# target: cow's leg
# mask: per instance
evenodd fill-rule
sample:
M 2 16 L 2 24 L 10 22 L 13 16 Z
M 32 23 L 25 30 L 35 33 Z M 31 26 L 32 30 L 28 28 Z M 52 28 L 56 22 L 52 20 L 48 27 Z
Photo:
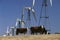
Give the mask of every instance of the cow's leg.
M 24 36 L 27 32 L 27 31 L 26 29 L 24 32 Z
M 16 34 L 17 36 L 19 32 L 16 31 Z
M 32 31 L 31 34 L 32 36 Z
M 45 29 L 45 34 L 47 34 L 47 31 Z
M 26 33 L 27 32 L 24 32 L 24 36 Z
M 43 34 L 47 34 L 47 30 L 45 30 L 44 29 Z
M 36 34 L 37 36 L 37 31 Z
M 42 30 L 41 32 L 40 30 L 40 34 L 43 34 Z
M 34 35 L 34 32 L 31 32 L 32 35 Z
M 23 32 L 24 34 L 25 36 L 25 32 Z

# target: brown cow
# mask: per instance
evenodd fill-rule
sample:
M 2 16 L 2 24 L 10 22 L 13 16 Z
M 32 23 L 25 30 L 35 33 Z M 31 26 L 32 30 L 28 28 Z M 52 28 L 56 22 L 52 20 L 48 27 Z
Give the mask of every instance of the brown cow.
M 16 35 L 20 34 L 18 33 L 22 33 L 26 34 L 27 32 L 27 28 L 17 28 L 16 31 Z
M 43 27 L 45 26 L 34 26 L 30 28 L 31 34 L 37 33 L 36 34 L 38 33 L 43 34 L 43 33 L 47 34 L 47 30 Z

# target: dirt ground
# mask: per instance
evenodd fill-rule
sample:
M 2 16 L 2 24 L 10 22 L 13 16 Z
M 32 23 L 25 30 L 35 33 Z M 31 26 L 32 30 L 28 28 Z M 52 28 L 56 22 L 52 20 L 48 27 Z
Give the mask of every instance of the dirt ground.
M 4 36 L 6 37 L 0 36 L 0 40 L 60 40 L 60 34 L 48 34 L 50 35 L 46 34 L 48 35 L 25 35 L 13 36 Z

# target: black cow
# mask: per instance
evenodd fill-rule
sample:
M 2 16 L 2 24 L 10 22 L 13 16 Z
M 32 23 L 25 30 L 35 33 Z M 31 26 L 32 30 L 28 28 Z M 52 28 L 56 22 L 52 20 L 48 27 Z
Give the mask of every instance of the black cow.
M 27 32 L 27 28 L 17 28 L 16 31 L 16 35 L 20 34 L 18 33 L 22 33 L 26 34 Z
M 32 27 L 30 28 L 31 34 L 37 33 L 36 34 L 38 33 L 43 34 L 45 34 L 43 33 L 47 34 L 47 31 L 44 27 L 40 26 L 34 26 L 36 27 Z

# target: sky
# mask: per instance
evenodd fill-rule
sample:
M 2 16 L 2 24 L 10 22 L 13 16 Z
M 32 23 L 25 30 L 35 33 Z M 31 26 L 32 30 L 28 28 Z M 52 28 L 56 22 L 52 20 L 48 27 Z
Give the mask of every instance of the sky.
M 3 35 L 6 31 L 8 26 L 15 26 L 16 22 L 17 17 L 18 18 L 21 19 L 22 9 L 25 7 L 32 7 L 32 0 L 0 0 L 0 35 Z M 48 4 L 47 11 L 49 17 L 50 27 L 49 27 L 51 31 L 50 30 L 51 33 L 60 32 L 60 0 L 55 0 L 51 1 L 54 2 L 52 4 L 52 8 L 49 1 L 50 0 L 48 0 Z M 43 0 L 36 0 L 35 3 L 34 7 L 37 20 L 37 22 L 35 22 L 33 16 L 31 12 L 31 21 L 32 19 L 31 24 L 36 26 L 37 25 L 38 25 L 39 18 L 40 14 L 41 10 L 40 12 L 42 3 Z M 25 11 L 25 15 L 24 19 L 26 17 L 27 19 L 27 11 Z

